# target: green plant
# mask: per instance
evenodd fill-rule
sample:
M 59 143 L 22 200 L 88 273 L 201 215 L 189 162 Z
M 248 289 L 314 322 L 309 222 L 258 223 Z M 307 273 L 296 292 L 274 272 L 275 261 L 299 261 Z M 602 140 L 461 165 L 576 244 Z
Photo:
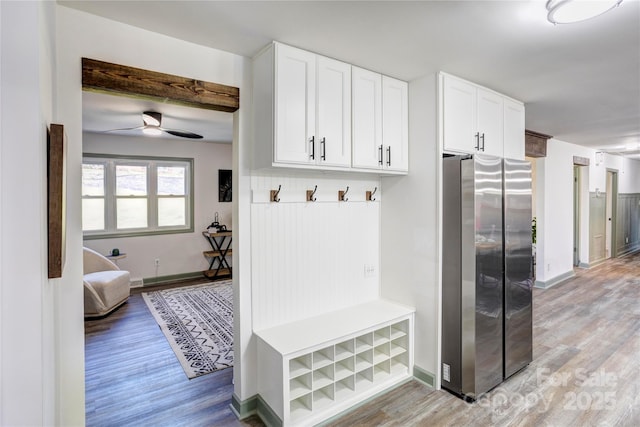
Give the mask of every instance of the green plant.
M 532 243 L 535 244 L 536 244 L 537 237 L 537 226 L 536 217 L 533 217 L 532 222 L 532 227 L 531 225 L 532 231 Z

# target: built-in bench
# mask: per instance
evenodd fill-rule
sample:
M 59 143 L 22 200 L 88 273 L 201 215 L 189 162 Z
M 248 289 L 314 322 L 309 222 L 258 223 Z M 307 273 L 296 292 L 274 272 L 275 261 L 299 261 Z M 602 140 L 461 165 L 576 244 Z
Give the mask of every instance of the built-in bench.
M 379 299 L 370 302 L 262 330 L 256 331 L 258 358 L 258 393 L 268 408 L 258 408 L 259 415 L 270 424 L 283 425 L 312 425 L 327 419 L 409 378 L 413 364 L 413 335 L 414 309 L 385 300 Z

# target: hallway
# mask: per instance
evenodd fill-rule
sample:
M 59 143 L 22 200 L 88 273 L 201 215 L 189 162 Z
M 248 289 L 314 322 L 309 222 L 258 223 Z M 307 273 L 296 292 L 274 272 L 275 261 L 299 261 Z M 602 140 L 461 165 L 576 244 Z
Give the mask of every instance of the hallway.
M 416 381 L 409 382 L 330 423 L 331 427 L 364 426 L 590 426 L 640 426 L 640 316 L 640 252 L 626 257 L 609 260 L 590 270 L 578 269 L 575 277 L 548 289 L 534 289 L 534 348 L 533 363 L 472 405 L 444 391 L 432 391 Z

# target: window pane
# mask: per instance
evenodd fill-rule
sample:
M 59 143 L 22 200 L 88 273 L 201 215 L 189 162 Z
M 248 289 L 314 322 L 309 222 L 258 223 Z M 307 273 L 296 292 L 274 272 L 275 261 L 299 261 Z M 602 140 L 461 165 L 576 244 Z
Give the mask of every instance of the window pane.
M 139 228 L 143 228 L 147 227 L 147 198 L 135 198 L 129 199 L 117 198 L 117 220 L 116 218 L 117 225 L 117 229 Z
M 82 227 L 83 231 L 91 231 L 102 230 L 105 228 L 104 219 L 104 199 L 82 199 Z
M 105 166 L 102 164 L 82 164 L 82 195 L 97 196 L 104 196 L 104 182 Z
M 147 170 L 146 166 L 118 165 L 116 167 L 116 193 L 118 196 L 129 195 L 147 195 Z
M 157 168 L 158 182 L 158 195 L 185 195 L 185 167 L 159 167 Z
M 158 226 L 182 226 L 186 225 L 186 202 L 184 197 L 173 197 L 169 198 L 158 198 Z

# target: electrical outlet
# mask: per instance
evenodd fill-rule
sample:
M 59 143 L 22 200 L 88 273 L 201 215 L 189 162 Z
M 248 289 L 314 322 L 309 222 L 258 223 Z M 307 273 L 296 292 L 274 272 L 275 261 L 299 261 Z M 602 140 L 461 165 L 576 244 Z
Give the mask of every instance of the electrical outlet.
M 155 260 L 155 265 L 158 266 L 160 265 L 160 260 L 161 259 L 157 258 Z
M 375 271 L 376 273 L 375 266 L 371 264 L 365 264 L 364 267 L 364 277 L 367 278 L 375 277 Z

